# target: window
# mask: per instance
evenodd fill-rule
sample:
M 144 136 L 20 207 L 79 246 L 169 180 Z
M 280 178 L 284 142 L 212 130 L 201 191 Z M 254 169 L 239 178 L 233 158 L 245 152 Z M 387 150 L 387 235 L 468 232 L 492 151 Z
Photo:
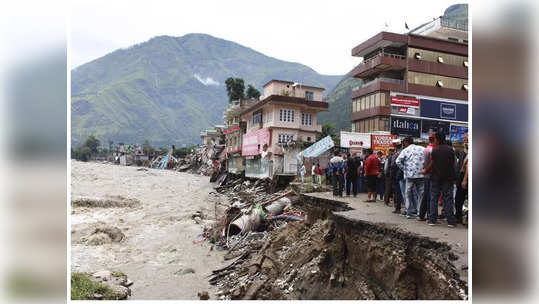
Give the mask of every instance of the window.
M 311 126 L 312 124 L 312 114 L 302 113 L 301 118 L 301 123 L 302 125 L 306 125 Z
M 311 137 L 307 137 L 307 141 L 310 142 L 311 141 Z
M 258 124 L 256 123 L 261 123 L 262 121 L 262 111 L 258 111 L 253 113 L 253 117 L 252 121 L 253 125 Z
M 421 59 L 421 54 L 418 52 L 417 51 L 414 55 L 414 58 L 419 59 L 417 60 Z
M 314 93 L 311 91 L 305 91 L 305 99 L 311 101 L 314 99 Z
M 448 40 L 454 41 L 458 42 L 460 40 L 458 38 L 448 37 Z
M 280 109 L 279 112 L 279 121 L 284 122 L 294 122 L 295 120 L 295 110 Z
M 285 143 L 293 140 L 293 135 L 291 134 L 279 134 L 278 137 L 278 143 Z

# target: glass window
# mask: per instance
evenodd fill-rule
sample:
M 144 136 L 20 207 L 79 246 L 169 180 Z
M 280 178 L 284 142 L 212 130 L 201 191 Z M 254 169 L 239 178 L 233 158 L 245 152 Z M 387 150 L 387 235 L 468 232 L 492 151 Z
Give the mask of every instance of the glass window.
M 381 106 L 380 101 L 380 93 L 376 93 L 375 96 L 375 106 L 377 107 Z
M 305 99 L 310 101 L 314 99 L 314 93 L 311 91 L 305 91 Z

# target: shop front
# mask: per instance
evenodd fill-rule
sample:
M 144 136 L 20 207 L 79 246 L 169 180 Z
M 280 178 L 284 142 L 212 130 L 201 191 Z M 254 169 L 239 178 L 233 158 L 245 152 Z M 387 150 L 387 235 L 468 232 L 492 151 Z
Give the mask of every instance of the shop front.
M 241 153 L 242 157 L 245 157 L 245 176 L 253 178 L 264 178 L 272 176 L 272 162 L 267 153 L 268 147 L 271 142 L 271 130 L 267 128 L 256 130 L 243 135 L 242 142 L 242 149 Z

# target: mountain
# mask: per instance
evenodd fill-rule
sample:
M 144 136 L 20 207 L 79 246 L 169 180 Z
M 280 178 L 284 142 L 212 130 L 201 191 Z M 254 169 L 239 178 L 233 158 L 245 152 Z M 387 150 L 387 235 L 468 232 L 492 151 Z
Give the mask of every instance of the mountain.
M 327 96 L 327 100 L 330 105 L 328 112 L 321 112 L 318 117 L 320 124 L 325 124 L 329 123 L 334 125 L 336 133 L 340 130 L 347 131 L 351 130 L 350 114 L 351 110 L 351 103 L 350 94 L 353 89 L 362 85 L 362 80 L 357 78 L 353 78 L 350 74 L 346 74 L 334 89 L 329 92 Z
M 350 117 L 351 107 L 351 103 L 350 94 L 353 88 L 362 86 L 362 80 L 354 78 L 348 73 L 337 85 L 335 88 L 328 93 L 328 101 L 330 104 L 329 112 L 324 112 L 319 115 L 319 122 L 322 124 L 330 123 L 335 125 L 337 132 L 340 130 L 350 131 L 351 129 Z M 468 22 L 468 4 L 456 4 L 447 8 L 444 13 L 444 17 L 464 23 Z
M 104 143 L 110 140 L 115 142 L 140 143 L 147 139 L 154 145 L 200 143 L 199 132 L 216 124 L 222 124 L 222 114 L 228 103 L 224 81 L 230 76 L 243 78 L 246 84 L 252 84 L 262 92 L 262 85 L 273 78 L 295 81 L 310 85 L 324 87 L 329 92 L 343 76 L 321 75 L 305 65 L 275 59 L 236 43 L 203 34 L 189 34 L 181 37 L 159 36 L 128 48 L 118 50 L 71 70 L 71 94 L 72 146 L 76 146 L 85 140 L 87 136 L 93 134 Z

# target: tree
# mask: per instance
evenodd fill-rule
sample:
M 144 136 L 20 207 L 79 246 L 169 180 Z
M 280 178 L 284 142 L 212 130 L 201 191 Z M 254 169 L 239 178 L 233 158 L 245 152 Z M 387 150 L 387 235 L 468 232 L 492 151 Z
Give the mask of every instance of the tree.
M 249 84 L 247 89 L 246 92 L 246 98 L 253 99 L 259 99 L 259 98 L 261 94 L 258 90 L 251 85 Z
M 238 100 L 246 97 L 244 93 L 245 87 L 244 82 L 242 78 L 235 78 L 229 77 L 225 82 L 227 92 L 229 99 L 229 103 L 234 100 Z
M 151 145 L 149 142 L 150 141 L 146 139 L 143 144 L 142 146 L 143 152 L 144 154 L 148 155 L 152 154 L 155 150 Z
M 98 152 L 98 147 L 100 146 L 100 142 L 94 135 L 90 135 L 86 140 L 83 146 L 84 146 L 88 147 L 91 154 L 94 154 Z
M 335 129 L 335 125 L 328 123 L 328 124 L 323 124 L 321 133 L 317 133 L 316 140 L 318 141 L 323 138 L 329 135 L 333 140 L 336 144 L 337 143 L 336 138 Z

